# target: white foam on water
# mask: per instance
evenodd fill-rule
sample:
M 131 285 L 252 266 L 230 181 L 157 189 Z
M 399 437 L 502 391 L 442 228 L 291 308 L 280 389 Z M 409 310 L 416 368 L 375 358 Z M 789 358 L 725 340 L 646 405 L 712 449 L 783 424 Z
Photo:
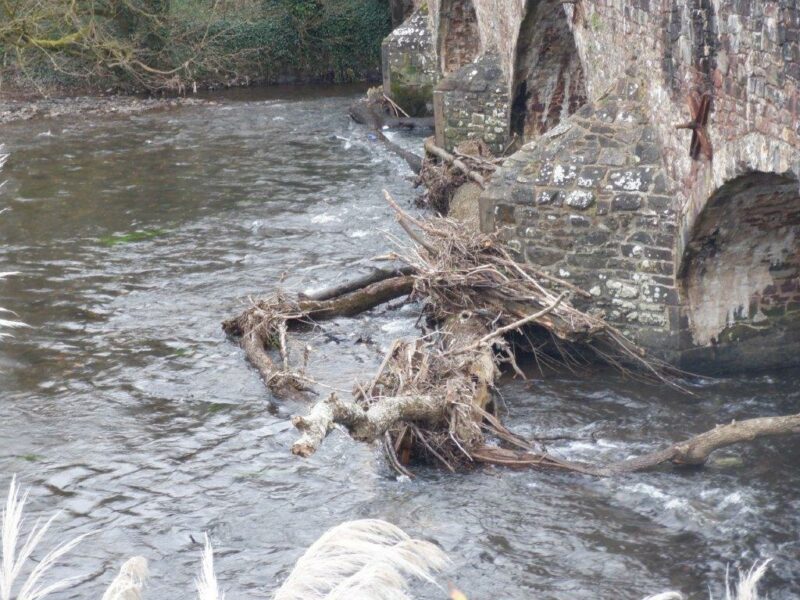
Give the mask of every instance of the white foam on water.
M 409 326 L 409 322 L 406 320 L 394 320 L 382 325 L 381 327 L 381 331 L 391 334 L 400 333 L 408 330 Z
M 315 224 L 322 224 L 334 222 L 337 222 L 341 220 L 339 217 L 326 213 L 320 215 L 316 215 L 311 218 L 311 222 Z

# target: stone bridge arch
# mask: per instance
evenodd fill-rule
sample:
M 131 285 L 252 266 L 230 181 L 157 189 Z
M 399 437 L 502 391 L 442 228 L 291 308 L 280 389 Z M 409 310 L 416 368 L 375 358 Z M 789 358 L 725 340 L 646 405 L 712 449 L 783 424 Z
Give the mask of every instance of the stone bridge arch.
M 562 0 L 526 0 L 525 14 L 520 27 L 513 64 L 512 83 L 511 132 L 525 142 L 533 139 L 553 128 L 587 102 L 587 93 L 583 66 Z
M 692 348 L 684 355 L 692 367 L 699 368 L 704 360 L 713 361 L 714 367 L 757 368 L 800 363 L 800 213 L 800 180 L 789 171 L 783 174 L 761 171 L 748 171 L 722 185 L 710 196 L 687 234 L 678 272 L 678 282 L 687 319 L 687 344 Z
M 441 0 L 437 37 L 437 53 L 442 74 L 446 76 L 455 72 L 466 64 L 477 58 L 480 52 L 480 38 L 476 11 L 472 0 Z

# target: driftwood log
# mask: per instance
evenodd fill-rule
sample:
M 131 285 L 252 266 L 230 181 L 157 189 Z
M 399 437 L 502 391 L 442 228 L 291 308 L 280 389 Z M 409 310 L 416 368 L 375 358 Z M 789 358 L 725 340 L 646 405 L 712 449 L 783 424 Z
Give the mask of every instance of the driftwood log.
M 719 425 L 711 430 L 670 446 L 660 451 L 641 457 L 623 461 L 611 466 L 612 472 L 628 472 L 644 470 L 668 462 L 679 465 L 690 465 L 697 466 L 705 464 L 712 452 L 721 448 L 745 442 L 749 442 L 766 437 L 782 436 L 800 434 L 800 414 L 793 415 L 755 418 Z
M 359 291 L 372 284 L 379 283 L 392 278 L 400 276 L 411 276 L 414 272 L 414 268 L 409 266 L 405 266 L 392 269 L 375 269 L 363 276 L 334 286 L 313 292 L 299 295 L 303 299 L 319 301 L 335 299 L 352 292 Z
M 308 295 L 275 294 L 257 302 L 223 325 L 228 334 L 239 339 L 244 351 L 275 396 L 306 395 L 315 382 L 305 375 L 306 352 L 301 366 L 291 359 L 286 336 L 291 328 L 341 316 L 353 316 L 396 298 L 410 296 L 418 301 L 430 331 L 416 340 L 393 343 L 372 379 L 356 383 L 349 398 L 336 393 L 314 403 L 305 414 L 292 417 L 300 435 L 291 450 L 302 457 L 315 453 L 333 428 L 342 427 L 356 440 L 382 443 L 390 463 L 398 472 L 413 476 L 407 465 L 418 459 L 433 461 L 452 471 L 461 466 L 480 463 L 522 468 L 552 468 L 599 476 L 611 476 L 654 468 L 660 464 L 702 465 L 717 448 L 760 438 L 800 433 L 800 415 L 760 418 L 727 424 L 639 458 L 597 465 L 561 459 L 547 452 L 542 444 L 520 438 L 504 426 L 494 411 L 493 386 L 500 367 L 505 364 L 524 377 L 515 360 L 515 344 L 523 343 L 527 351 L 538 352 L 541 339 L 548 339 L 562 361 L 575 367 L 592 355 L 625 372 L 675 387 L 669 367 L 653 360 L 599 315 L 585 313 L 573 307 L 570 297 L 587 293 L 530 265 L 517 262 L 496 238 L 466 230 L 458 223 L 442 218 L 419 221 L 402 210 L 387 192 L 386 199 L 412 244 L 400 254 L 406 264 L 404 268 L 379 270 L 351 282 Z M 554 355 L 538 353 L 537 360 L 544 363 L 555 360 Z
M 800 434 L 800 414 L 793 415 L 755 418 L 719 425 L 712 429 L 657 451 L 642 456 L 602 465 L 592 465 L 580 462 L 559 460 L 555 461 L 544 460 L 541 454 L 508 449 L 486 448 L 478 449 L 473 455 L 482 462 L 511 467 L 543 467 L 560 468 L 604 477 L 649 470 L 661 465 L 668 463 L 678 466 L 701 466 L 705 464 L 713 452 L 719 449 L 736 444 L 751 442 L 768 437 L 775 437 Z
M 422 168 L 423 158 L 405 149 L 388 139 L 382 130 L 386 128 L 391 129 L 433 129 L 433 118 L 392 117 L 385 112 L 381 103 L 371 99 L 362 99 L 351 105 L 349 113 L 351 117 L 355 122 L 366 125 L 371 128 L 376 139 L 382 143 L 386 148 L 403 159 L 415 174 L 419 174 Z
M 409 295 L 413 288 L 413 277 L 403 274 L 407 269 L 397 271 L 377 271 L 356 282 L 333 289 L 319 292 L 311 297 L 300 295 L 294 298 L 278 293 L 256 302 L 240 315 L 223 322 L 223 329 L 228 335 L 238 338 L 247 358 L 259 372 L 267 385 L 276 395 L 305 390 L 310 380 L 304 375 L 305 365 L 298 368 L 291 366 L 286 333 L 290 327 L 341 317 L 354 316 L 394 299 Z M 273 359 L 271 349 L 277 349 L 282 360 L 279 364 Z
M 450 165 L 454 166 L 470 179 L 479 185 L 484 190 L 486 182 L 483 176 L 476 171 L 471 169 L 460 159 L 456 157 L 434 143 L 433 138 L 427 138 L 424 144 L 424 149 L 429 153 L 441 159 Z
M 349 110 L 350 117 L 357 123 L 366 125 L 373 129 L 381 129 L 385 127 L 389 129 L 424 130 L 434 130 L 434 118 L 427 117 L 392 116 L 385 111 L 381 103 L 368 99 L 361 99 L 352 104 Z

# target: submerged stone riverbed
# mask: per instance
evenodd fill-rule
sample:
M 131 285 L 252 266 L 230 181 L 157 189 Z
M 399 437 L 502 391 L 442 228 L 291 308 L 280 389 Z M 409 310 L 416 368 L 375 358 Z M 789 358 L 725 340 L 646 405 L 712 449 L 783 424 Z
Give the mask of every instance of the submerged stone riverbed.
M 355 273 L 388 248 L 384 231 L 395 231 L 381 188 L 407 203 L 413 195 L 405 166 L 345 116 L 357 89 L 275 88 L 214 97 L 217 102 L 137 115 L 39 120 L 0 126 L 0 140 L 11 154 L 0 191 L 0 219 L 0 269 L 22 273 L 0 284 L 0 305 L 13 309 L 31 326 L 0 346 L 0 487 L 4 492 L 13 472 L 32 488 L 31 518 L 65 509 L 53 530 L 62 537 L 97 530 L 71 557 L 63 573 L 86 573 L 85 582 L 60 598 L 97 598 L 124 558 L 141 553 L 152 562 L 148 598 L 190 598 L 203 531 L 208 531 L 218 551 L 217 573 L 231 599 L 267 598 L 306 547 L 327 528 L 351 518 L 380 517 L 441 544 L 455 562 L 447 574 L 472 599 L 634 600 L 667 588 L 680 588 L 696 599 L 719 592 L 727 563 L 748 565 L 758 558 L 776 558 L 764 585 L 773 600 L 800 596 L 800 445 L 789 439 L 723 452 L 704 471 L 660 471 L 605 481 L 571 474 L 485 469 L 455 475 L 421 468 L 415 481 L 399 480 L 386 468 L 379 451 L 334 433 L 309 461 L 288 453 L 295 434 L 288 417 L 306 407 L 300 403 L 275 404 L 236 346 L 225 339 L 219 323 L 242 307 L 247 296 L 269 291 L 284 277 L 286 287 L 315 287 Z M 507 381 L 501 389 L 511 428 L 524 435 L 571 436 L 551 443 L 565 457 L 596 461 L 624 457 L 736 418 L 798 412 L 797 372 L 692 382 L 693 397 L 620 379 L 599 370 L 588 374 L 550 374 L 543 380 Z M 367 378 L 394 337 L 414 334 L 415 311 L 409 306 L 394 312 L 382 308 L 360 318 L 339 320 L 310 335 L 315 376 L 347 390 L 355 377 Z M 447 594 L 426 587 L 419 598 L 444 598 Z

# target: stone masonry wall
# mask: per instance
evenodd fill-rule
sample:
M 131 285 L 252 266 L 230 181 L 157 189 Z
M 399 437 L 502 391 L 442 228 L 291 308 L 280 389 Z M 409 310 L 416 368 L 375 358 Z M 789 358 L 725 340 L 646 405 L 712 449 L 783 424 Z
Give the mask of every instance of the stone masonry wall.
M 712 194 L 727 182 L 750 171 L 800 174 L 800 43 L 800 6 L 793 0 L 582 0 L 577 19 L 570 5 L 576 43 L 584 63 L 589 97 L 597 100 L 613 82 L 635 71 L 646 81 L 644 104 L 648 117 L 656 129 L 663 148 L 663 162 L 673 182 L 679 223 L 676 252 L 681 257 L 694 225 Z M 675 125 L 692 119 L 688 98 L 706 93 L 712 97 L 712 110 L 707 130 L 713 149 L 712 161 L 694 161 L 688 154 L 691 132 L 675 129 Z
M 476 13 L 479 42 L 479 54 L 494 54 L 498 56 L 500 66 L 508 76 L 512 68 L 515 45 L 527 0 L 473 0 L 473 5 Z M 431 32 L 440 32 L 444 4 L 449 0 L 428 0 L 430 27 Z M 436 45 L 439 48 L 439 34 L 435 33 Z
M 634 69 L 646 84 L 645 108 L 661 139 L 666 167 L 676 184 L 682 222 L 681 241 L 714 190 L 749 169 L 777 173 L 800 168 L 798 153 L 800 126 L 798 121 L 800 68 L 800 8 L 796 0 L 581 0 L 575 4 L 565 3 L 550 12 L 563 11 L 572 30 L 584 72 L 588 100 L 597 100 Z M 543 0 L 474 0 L 482 53 L 496 54 L 510 91 L 513 86 L 514 66 L 524 42 L 519 40 L 524 16 L 537 8 Z M 690 94 L 713 93 L 713 109 L 709 132 L 714 149 L 714 160 L 708 165 L 698 165 L 689 156 L 690 133 L 673 127 L 692 118 L 687 104 Z M 430 2 L 432 31 L 438 30 L 440 0 Z
M 429 29 L 427 11 L 421 7 L 411 15 L 401 26 L 396 29 L 383 41 L 382 48 L 383 91 L 412 116 L 425 116 L 433 113 L 432 101 L 433 89 L 439 79 L 439 72 L 432 37 Z
M 622 81 L 600 102 L 582 107 L 573 116 L 510 157 L 481 198 L 482 224 L 488 230 L 497 230 L 519 256 L 591 292 L 592 302 L 574 298 L 576 305 L 604 310 L 608 319 L 632 337 L 659 350 L 664 357 L 677 350 L 679 325 L 678 296 L 673 275 L 675 217 L 669 185 L 661 160 L 661 149 L 655 132 L 641 110 L 642 86 L 632 81 Z
M 459 142 L 470 139 L 482 139 L 494 153 L 501 154 L 508 140 L 509 97 L 497 56 L 485 55 L 474 63 L 468 64 L 442 81 L 434 92 L 434 110 L 437 145 L 450 150 Z
M 513 98 L 510 127 L 512 132 L 525 141 L 533 139 L 555 126 L 586 103 L 587 99 L 582 64 L 576 48 L 574 38 L 560 0 L 543 0 L 529 8 L 521 24 L 513 75 Z

